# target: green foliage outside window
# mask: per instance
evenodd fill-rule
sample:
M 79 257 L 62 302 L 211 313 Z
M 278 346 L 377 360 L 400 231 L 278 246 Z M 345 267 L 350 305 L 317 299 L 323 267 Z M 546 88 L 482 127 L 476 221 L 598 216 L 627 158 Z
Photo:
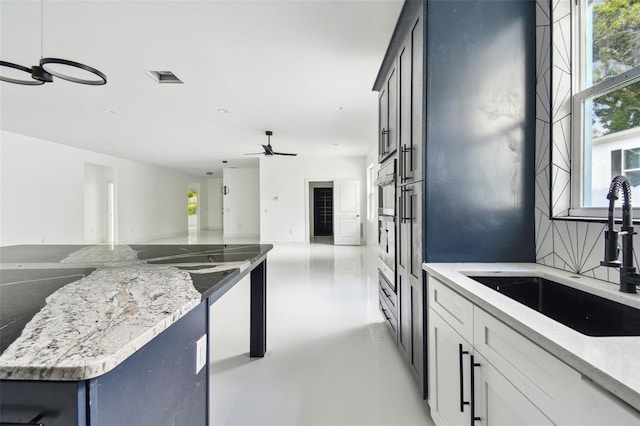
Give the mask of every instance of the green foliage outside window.
M 188 216 L 192 216 L 196 215 L 197 211 L 198 195 L 197 191 L 192 190 L 188 190 L 187 197 L 188 195 Z
M 593 5 L 593 82 L 597 83 L 607 78 L 615 76 L 634 68 L 640 66 L 640 0 L 596 0 Z M 621 131 L 640 126 L 640 81 L 595 98 L 593 104 L 594 124 L 600 124 L 602 135 Z

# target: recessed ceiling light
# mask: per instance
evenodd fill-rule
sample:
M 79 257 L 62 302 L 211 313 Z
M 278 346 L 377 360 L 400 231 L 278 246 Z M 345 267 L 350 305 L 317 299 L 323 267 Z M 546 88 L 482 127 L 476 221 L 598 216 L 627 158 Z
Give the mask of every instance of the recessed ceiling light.
M 103 110 L 104 113 L 111 114 L 115 114 L 116 112 L 115 110 L 107 109 Z
M 173 72 L 169 71 L 161 71 L 145 70 L 145 73 L 155 80 L 157 82 L 161 84 L 173 83 L 184 84 Z
M 344 107 L 342 106 L 335 106 L 334 105 L 333 110 L 338 111 L 340 111 L 344 109 Z
M 218 109 L 217 108 L 217 112 L 222 114 L 226 114 L 229 113 L 229 110 L 222 108 Z

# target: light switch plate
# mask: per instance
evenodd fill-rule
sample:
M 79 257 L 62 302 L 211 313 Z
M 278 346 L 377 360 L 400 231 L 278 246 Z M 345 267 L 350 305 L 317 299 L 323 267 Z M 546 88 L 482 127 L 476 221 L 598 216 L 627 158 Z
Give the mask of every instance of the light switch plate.
M 195 370 L 195 374 L 198 374 L 207 363 L 207 336 L 205 333 L 196 343 L 196 357 Z

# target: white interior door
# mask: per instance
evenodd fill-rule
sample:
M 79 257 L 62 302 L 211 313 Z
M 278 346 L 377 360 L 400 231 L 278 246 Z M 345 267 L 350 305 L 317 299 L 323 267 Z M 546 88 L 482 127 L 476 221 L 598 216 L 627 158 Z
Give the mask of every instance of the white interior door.
M 334 183 L 334 188 L 333 192 L 334 196 L 334 245 L 360 245 L 361 235 L 360 229 L 361 225 L 360 204 L 360 180 L 336 180 Z

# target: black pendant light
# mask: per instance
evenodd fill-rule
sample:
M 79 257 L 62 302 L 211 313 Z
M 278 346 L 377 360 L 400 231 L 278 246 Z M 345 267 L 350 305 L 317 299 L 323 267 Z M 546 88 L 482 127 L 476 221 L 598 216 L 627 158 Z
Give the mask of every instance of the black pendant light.
M 69 60 L 56 58 L 43 58 L 39 61 L 40 67 L 44 72 L 56 77 L 69 81 L 81 84 L 92 85 L 104 85 L 107 81 L 106 75 L 98 70 L 87 65 Z M 79 78 L 71 75 L 67 75 L 52 67 L 55 65 L 62 65 L 68 67 L 76 68 L 92 74 L 99 78 L 96 79 L 89 79 Z
M 36 85 L 43 85 L 46 81 L 43 79 L 32 78 L 28 79 L 20 79 L 12 78 L 0 75 L 0 81 L 3 81 L 16 84 L 35 86 Z M 0 67 L 9 68 L 24 72 L 31 76 L 33 71 L 27 67 L 13 63 L 4 61 L 0 61 Z
M 43 4 L 44 0 L 41 0 L 41 57 L 39 64 L 30 68 L 17 64 L 5 61 L 0 61 L 0 67 L 10 68 L 30 74 L 31 79 L 17 79 L 0 75 L 0 81 L 24 85 L 41 85 L 45 83 L 52 82 L 54 76 L 71 82 L 88 85 L 103 85 L 107 83 L 106 75 L 95 68 L 89 66 L 81 63 L 65 59 L 55 58 L 50 57 L 46 58 L 42 57 L 43 47 Z M 73 75 L 62 72 L 60 68 L 65 69 L 70 68 L 74 71 L 80 70 L 86 73 L 91 74 L 97 78 L 80 78 Z

